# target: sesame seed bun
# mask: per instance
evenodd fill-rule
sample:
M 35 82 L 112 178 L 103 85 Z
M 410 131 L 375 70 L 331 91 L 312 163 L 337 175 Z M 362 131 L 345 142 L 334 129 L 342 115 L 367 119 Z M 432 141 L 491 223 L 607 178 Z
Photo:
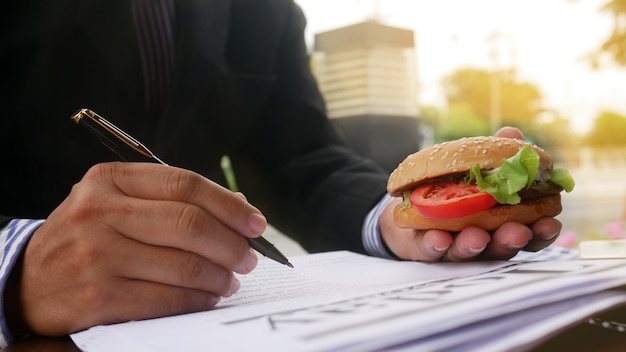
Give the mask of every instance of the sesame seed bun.
M 550 171 L 553 167 L 553 161 L 544 151 L 536 145 L 515 139 L 491 136 L 485 137 L 480 137 L 469 137 L 437 144 L 412 154 L 405 158 L 391 174 L 388 181 L 387 188 L 388 193 L 393 196 L 401 196 L 404 191 L 413 189 L 419 184 L 428 180 L 452 174 L 468 172 L 474 164 L 479 164 L 482 171 L 497 168 L 507 159 L 515 155 L 523 146 L 527 146 L 538 153 L 540 157 L 539 171 Z

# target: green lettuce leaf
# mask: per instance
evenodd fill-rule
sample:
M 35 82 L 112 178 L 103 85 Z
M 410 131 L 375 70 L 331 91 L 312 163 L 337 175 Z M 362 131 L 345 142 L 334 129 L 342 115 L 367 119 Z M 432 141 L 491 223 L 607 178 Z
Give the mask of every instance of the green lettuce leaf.
M 565 191 L 569 193 L 574 189 L 575 183 L 574 179 L 570 175 L 569 171 L 563 168 L 555 168 L 550 171 L 550 181 L 562 187 Z
M 479 190 L 491 194 L 500 204 L 518 204 L 521 200 L 517 192 L 523 189 L 531 186 L 534 181 L 539 165 L 539 155 L 534 151 L 525 145 L 518 153 L 504 162 L 501 167 L 492 171 L 488 172 L 483 175 L 478 164 L 473 165 L 465 182 L 468 183 L 475 182 Z

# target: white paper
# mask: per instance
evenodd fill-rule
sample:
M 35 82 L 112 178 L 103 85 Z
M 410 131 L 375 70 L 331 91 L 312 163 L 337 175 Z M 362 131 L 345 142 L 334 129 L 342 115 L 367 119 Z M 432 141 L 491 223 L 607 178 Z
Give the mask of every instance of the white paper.
M 510 348 L 519 348 L 548 334 L 593 313 L 626 301 L 626 294 L 620 291 L 602 292 L 626 284 L 626 261 L 508 261 L 434 264 L 392 261 L 341 251 L 291 257 L 294 270 L 264 258 L 251 274 L 238 276 L 243 285 L 239 293 L 222 301 L 215 310 L 172 317 L 97 327 L 71 335 L 78 347 L 87 351 L 131 350 L 136 351 L 200 351 L 226 349 L 233 351 L 251 350 L 260 351 L 318 351 L 335 350 L 358 351 L 411 346 L 411 350 L 429 350 L 448 349 L 466 344 L 502 347 L 505 326 L 542 326 L 540 330 L 525 328 L 508 337 Z M 469 339 L 472 334 L 483 338 Z

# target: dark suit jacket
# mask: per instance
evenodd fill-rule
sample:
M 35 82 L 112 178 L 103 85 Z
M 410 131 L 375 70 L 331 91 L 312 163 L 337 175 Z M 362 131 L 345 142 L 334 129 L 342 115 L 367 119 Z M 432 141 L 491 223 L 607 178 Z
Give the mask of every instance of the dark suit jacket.
M 127 0 L 23 0 L 14 2 L 2 14 L 2 52 L 3 86 L 0 142 L 3 170 L 0 174 L 0 214 L 21 217 L 46 217 L 65 197 L 92 164 L 118 159 L 91 135 L 68 118 L 81 107 L 92 109 L 135 136 L 169 164 L 190 169 L 220 183 L 225 184 L 219 165 L 221 156 L 227 153 L 231 157 L 240 188 L 250 201 L 265 213 L 271 223 L 297 240 L 309 251 L 340 249 L 363 251 L 360 236 L 363 217 L 385 192 L 387 173 L 370 161 L 359 157 L 345 147 L 327 119 L 323 100 L 309 68 L 310 63 L 303 35 L 305 20 L 299 8 L 290 0 L 182 0 L 177 2 L 176 59 L 173 90 L 160 114 L 147 114 L 136 38 Z

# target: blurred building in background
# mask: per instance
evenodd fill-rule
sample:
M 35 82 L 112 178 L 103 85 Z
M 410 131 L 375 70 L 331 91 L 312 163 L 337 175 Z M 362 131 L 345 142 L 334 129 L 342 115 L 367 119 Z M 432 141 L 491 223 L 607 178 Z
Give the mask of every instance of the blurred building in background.
M 312 66 L 322 92 L 325 98 L 329 115 L 335 125 L 354 149 L 364 155 L 372 158 L 389 171 L 393 170 L 407 155 L 418 150 L 420 146 L 420 134 L 417 99 L 417 76 L 414 37 L 413 31 L 383 24 L 376 20 L 367 20 L 362 22 L 316 34 L 314 40 L 313 59 Z

